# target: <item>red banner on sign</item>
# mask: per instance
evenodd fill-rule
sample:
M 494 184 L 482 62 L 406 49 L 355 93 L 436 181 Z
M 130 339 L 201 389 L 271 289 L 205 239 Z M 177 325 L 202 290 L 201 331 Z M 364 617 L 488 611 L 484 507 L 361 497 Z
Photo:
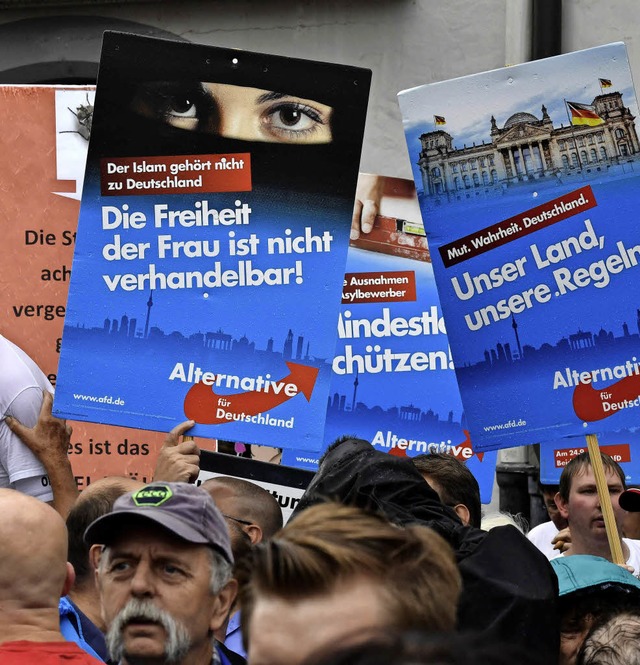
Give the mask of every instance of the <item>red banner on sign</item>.
M 342 304 L 350 304 L 384 302 L 392 302 L 415 301 L 416 297 L 415 272 L 411 271 L 404 271 L 382 272 L 369 272 L 347 273 L 344 278 L 342 296 Z
M 207 193 L 252 191 L 250 153 L 224 154 L 106 158 L 101 160 L 101 195 L 106 196 L 157 194 Z

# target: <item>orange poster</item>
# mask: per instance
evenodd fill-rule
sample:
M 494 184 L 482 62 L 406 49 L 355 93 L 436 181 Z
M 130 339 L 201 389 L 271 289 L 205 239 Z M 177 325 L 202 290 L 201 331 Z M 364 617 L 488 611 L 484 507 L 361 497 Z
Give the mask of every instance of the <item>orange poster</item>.
M 55 387 L 68 286 L 71 270 L 77 220 L 93 106 L 93 87 L 25 86 L 0 86 L 0 107 L 2 111 L 3 129 L 0 139 L 0 180 L 2 192 L 0 210 L 0 227 L 2 235 L 2 260 L 0 264 L 0 333 L 25 350 L 39 365 Z M 70 456 L 80 490 L 93 480 L 109 475 L 129 475 L 150 481 L 158 449 L 164 438 L 164 433 L 145 432 L 124 428 L 72 422 L 74 428 Z

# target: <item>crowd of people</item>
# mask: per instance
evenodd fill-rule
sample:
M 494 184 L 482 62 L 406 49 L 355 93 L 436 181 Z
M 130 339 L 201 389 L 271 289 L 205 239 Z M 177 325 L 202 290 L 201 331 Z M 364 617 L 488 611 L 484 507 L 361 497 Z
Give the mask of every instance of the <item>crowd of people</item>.
M 544 487 L 551 521 L 525 536 L 513 525 L 484 529 L 477 481 L 463 463 L 450 456 L 435 454 L 402 459 L 376 450 L 367 441 L 346 437 L 337 441 L 324 453 L 316 474 L 285 526 L 277 500 L 261 486 L 238 478 L 216 477 L 198 485 L 199 453 L 196 441 L 182 439 L 193 423 L 187 420 L 170 431 L 156 461 L 153 483 L 145 484 L 129 478 L 109 477 L 94 481 L 79 495 L 67 454 L 72 430 L 51 414 L 51 395 L 31 366 L 28 389 L 19 402 L 40 390 L 40 414 L 18 410 L 7 399 L 0 433 L 1 451 L 16 447 L 20 454 L 0 455 L 2 470 L 0 541 L 0 663 L 151 665 L 330 665 L 449 664 L 632 665 L 640 660 L 640 542 L 629 537 L 626 519 L 640 510 L 640 493 L 626 487 L 624 471 L 609 456 L 601 455 L 625 564 L 614 564 L 589 454 L 579 455 L 564 468 L 558 488 Z M 47 477 L 45 493 L 30 479 Z

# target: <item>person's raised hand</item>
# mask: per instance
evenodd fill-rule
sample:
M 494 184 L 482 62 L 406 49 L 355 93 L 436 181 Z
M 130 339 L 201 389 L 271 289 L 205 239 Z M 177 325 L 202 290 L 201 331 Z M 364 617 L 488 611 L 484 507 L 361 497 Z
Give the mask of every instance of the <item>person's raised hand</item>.
M 194 440 L 190 437 L 181 441 L 180 437 L 184 436 L 186 432 L 194 426 L 195 422 L 191 420 L 187 420 L 174 427 L 168 434 L 159 452 L 153 476 L 153 481 L 184 482 L 194 483 L 200 473 L 200 451 Z

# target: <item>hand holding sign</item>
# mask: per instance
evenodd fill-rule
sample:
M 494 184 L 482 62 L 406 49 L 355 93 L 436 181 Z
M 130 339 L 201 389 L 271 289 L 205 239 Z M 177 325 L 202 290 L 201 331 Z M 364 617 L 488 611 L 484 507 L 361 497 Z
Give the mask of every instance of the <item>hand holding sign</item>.
M 184 437 L 180 443 L 180 436 L 193 427 L 195 423 L 191 420 L 187 420 L 174 427 L 167 436 L 159 452 L 153 477 L 153 481 L 177 481 L 193 483 L 199 475 L 200 469 L 200 451 L 195 441 L 191 438 Z

